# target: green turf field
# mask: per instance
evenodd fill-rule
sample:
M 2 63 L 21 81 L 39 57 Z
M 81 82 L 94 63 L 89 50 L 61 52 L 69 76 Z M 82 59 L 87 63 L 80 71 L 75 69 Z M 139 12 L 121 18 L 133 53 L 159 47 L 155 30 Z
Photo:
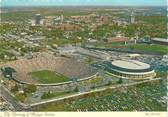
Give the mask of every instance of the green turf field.
M 132 50 L 137 50 L 147 52 L 158 53 L 163 54 L 163 55 L 167 53 L 168 49 L 167 46 L 163 45 L 155 44 L 150 45 L 144 44 L 136 44 L 132 45 L 128 45 L 124 47 L 131 49 Z
M 31 72 L 30 74 L 32 77 L 32 78 L 41 83 L 46 83 L 44 84 L 51 83 L 58 83 L 70 81 L 70 78 L 67 77 L 61 74 L 57 73 L 53 71 L 46 70 L 44 70 L 42 71 Z
M 161 54 L 162 55 L 167 54 L 168 49 L 167 46 L 163 45 L 155 44 L 148 45 L 150 44 L 132 44 L 124 45 L 124 43 L 118 42 L 113 42 L 115 43 L 100 44 L 97 45 L 97 48 L 120 48 L 124 50 L 125 49 L 137 51 L 146 52 L 157 54 Z

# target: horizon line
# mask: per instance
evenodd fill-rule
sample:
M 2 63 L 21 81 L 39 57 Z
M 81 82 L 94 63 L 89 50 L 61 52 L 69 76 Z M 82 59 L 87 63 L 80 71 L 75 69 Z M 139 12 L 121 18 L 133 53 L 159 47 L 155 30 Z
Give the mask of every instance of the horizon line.
M 83 7 L 93 7 L 91 6 L 95 7 L 97 6 L 100 7 L 167 7 L 167 5 L 5 5 L 3 6 L 2 3 L 0 7 L 3 8 L 1 7 L 74 7 L 78 6 Z

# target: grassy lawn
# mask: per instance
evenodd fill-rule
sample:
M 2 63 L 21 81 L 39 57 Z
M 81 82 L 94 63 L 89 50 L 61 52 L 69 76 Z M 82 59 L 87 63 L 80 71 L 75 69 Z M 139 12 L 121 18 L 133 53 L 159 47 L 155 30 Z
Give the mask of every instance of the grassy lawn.
M 67 94 L 71 92 L 56 92 L 52 93 L 48 92 L 46 93 L 44 93 L 41 97 L 41 99 L 49 99 L 55 97 L 62 96 Z
M 144 44 L 135 44 L 133 45 L 128 45 L 123 47 L 125 47 L 133 50 L 137 50 L 147 52 L 158 53 L 162 54 L 166 54 L 168 50 L 167 46 L 155 44 L 150 45 Z
M 68 96 L 76 93 L 75 91 L 61 91 L 59 92 L 48 92 L 44 93 L 41 97 L 42 100 L 47 99 L 55 98 L 58 97 L 56 98 Z
M 46 83 L 44 84 L 49 83 L 58 83 L 70 81 L 70 78 L 69 78 L 65 76 L 60 74 L 53 71 L 46 70 L 42 70 L 44 71 L 40 71 L 32 72 L 29 74 L 33 76 L 31 77 L 41 83 Z
M 110 48 L 117 48 L 126 49 L 138 51 L 153 53 L 158 54 L 163 54 L 161 55 L 167 54 L 168 50 L 168 47 L 164 45 L 154 44 L 149 45 L 147 44 L 132 44 L 124 45 L 124 43 L 116 42 L 114 43 L 99 44 L 95 47 Z

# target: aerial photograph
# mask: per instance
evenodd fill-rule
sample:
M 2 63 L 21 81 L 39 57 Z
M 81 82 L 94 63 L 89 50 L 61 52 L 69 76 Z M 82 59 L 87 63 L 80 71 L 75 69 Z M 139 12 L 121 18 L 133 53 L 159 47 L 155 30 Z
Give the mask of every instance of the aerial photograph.
M 0 112 L 140 112 L 144 111 L 151 112 L 167 112 L 167 107 L 168 93 L 167 89 L 168 69 L 168 44 L 167 5 L 166 0 L 0 0 L 0 91 Z

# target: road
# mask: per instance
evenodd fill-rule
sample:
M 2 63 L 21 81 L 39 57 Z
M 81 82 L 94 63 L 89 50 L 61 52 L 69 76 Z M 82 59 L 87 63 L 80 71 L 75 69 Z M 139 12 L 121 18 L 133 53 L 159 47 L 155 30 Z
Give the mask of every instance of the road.
M 0 96 L 1 96 L 8 101 L 8 103 L 12 104 L 13 108 L 14 106 L 15 111 L 29 111 L 30 109 L 20 104 L 15 98 L 16 97 L 11 96 L 13 95 L 11 94 L 10 93 L 6 88 L 1 85 L 0 88 Z

